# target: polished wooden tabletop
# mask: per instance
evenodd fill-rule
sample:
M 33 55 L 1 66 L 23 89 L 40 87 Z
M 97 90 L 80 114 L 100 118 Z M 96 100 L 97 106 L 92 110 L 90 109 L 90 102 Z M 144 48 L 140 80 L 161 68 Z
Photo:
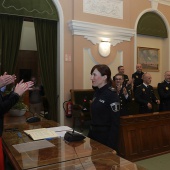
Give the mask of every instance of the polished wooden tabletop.
M 53 121 L 47 120 L 46 121 L 42 120 L 42 121 L 35 123 L 22 123 L 18 124 L 16 122 L 12 124 L 8 123 L 5 124 L 3 136 L 3 143 L 5 152 L 9 158 L 15 169 L 20 170 L 34 169 L 35 170 L 51 170 L 49 169 L 58 170 L 85 170 L 83 169 L 89 170 L 98 169 L 105 170 L 112 169 L 119 170 L 117 169 L 124 170 L 143 170 L 145 168 L 139 167 L 135 164 L 123 159 L 119 157 L 115 154 L 112 149 L 93 140 L 87 137 L 83 141 L 67 143 L 63 138 L 55 138 L 47 141 L 54 145 L 52 147 L 30 150 L 22 152 L 18 152 L 14 146 L 20 144 L 29 144 L 29 142 L 33 142 L 31 138 L 24 133 L 23 130 L 33 129 L 45 127 L 44 128 L 59 126 L 59 124 Z M 14 131 L 5 131 L 10 128 L 14 128 Z M 18 132 L 22 133 L 19 137 Z M 9 117 L 6 119 L 10 119 Z
M 29 112 L 27 112 L 22 116 L 17 116 L 19 117 L 15 116 L 17 117 L 13 116 L 9 116 L 11 115 L 9 113 L 5 114 L 4 123 L 4 125 L 14 124 L 18 124 L 25 123 L 27 118 L 33 116 L 33 114 Z M 48 120 L 38 115 L 36 116 L 40 117 L 41 121 L 45 121 Z

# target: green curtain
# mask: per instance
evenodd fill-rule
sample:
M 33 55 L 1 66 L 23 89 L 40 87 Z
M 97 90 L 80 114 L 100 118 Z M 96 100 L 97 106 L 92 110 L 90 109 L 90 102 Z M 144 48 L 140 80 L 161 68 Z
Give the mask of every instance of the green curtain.
M 6 72 L 7 70 L 8 74 L 13 74 L 15 70 L 16 64 L 17 59 L 19 50 L 21 35 L 22 27 L 23 23 L 23 19 L 22 17 L 5 15 L 0 15 L 0 37 L 1 61 L 1 73 L 2 75 L 5 70 Z
M 37 49 L 39 57 L 40 66 L 42 82 L 45 90 L 45 94 L 47 98 L 49 106 L 49 110 L 48 119 L 51 119 L 57 121 L 57 102 L 58 104 L 57 97 L 57 72 L 56 74 L 57 68 L 57 23 L 56 21 L 52 21 L 39 19 L 34 19 L 36 37 L 37 45 Z

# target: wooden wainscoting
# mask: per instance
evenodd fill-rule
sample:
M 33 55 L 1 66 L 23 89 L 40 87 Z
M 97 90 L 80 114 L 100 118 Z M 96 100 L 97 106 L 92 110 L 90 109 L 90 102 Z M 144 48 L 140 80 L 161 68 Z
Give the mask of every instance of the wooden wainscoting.
M 120 155 L 128 160 L 134 161 L 143 159 L 161 154 L 165 153 L 170 152 L 170 112 L 158 112 L 160 113 L 144 114 L 139 114 L 131 116 L 127 116 L 121 117 L 120 140 Z

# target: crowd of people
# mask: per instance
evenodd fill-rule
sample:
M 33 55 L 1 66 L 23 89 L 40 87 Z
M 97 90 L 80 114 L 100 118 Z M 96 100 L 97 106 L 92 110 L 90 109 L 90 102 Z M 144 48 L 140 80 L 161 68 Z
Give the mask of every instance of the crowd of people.
M 119 65 L 118 69 L 118 73 L 111 79 L 111 73 L 110 69 L 107 65 L 101 64 L 94 66 L 91 71 L 91 76 L 92 86 L 95 91 L 93 99 L 91 103 L 91 124 L 88 136 L 89 137 L 97 141 L 114 149 L 119 153 L 118 148 L 119 130 L 119 126 L 120 116 L 125 116 L 130 114 L 128 106 L 128 103 L 132 101 L 132 94 L 136 101 L 139 105 L 139 114 L 148 113 L 153 113 L 153 102 L 159 106 L 159 111 L 166 111 L 170 110 L 170 71 L 166 71 L 164 75 L 164 81 L 158 84 L 157 88 L 160 100 L 155 96 L 153 88 L 150 84 L 152 78 L 150 74 L 142 72 L 142 65 L 137 63 L 136 68 L 136 72 L 132 74 L 131 80 L 124 72 L 124 67 Z
M 120 116 L 124 116 L 129 115 L 128 103 L 132 101 L 132 92 L 134 95 L 135 99 L 139 104 L 139 113 L 153 113 L 153 103 L 159 104 L 159 111 L 166 111 L 170 110 L 170 71 L 166 71 L 164 75 L 164 81 L 158 84 L 157 88 L 160 100 L 155 96 L 153 88 L 150 84 L 152 78 L 150 74 L 142 72 L 142 68 L 141 64 L 136 64 L 136 72 L 132 74 L 132 79 L 130 79 L 125 73 L 123 65 L 118 67 L 118 73 L 111 79 L 111 70 L 107 65 L 99 64 L 94 66 L 91 70 L 91 76 L 92 86 L 95 91 L 93 99 L 91 103 L 91 123 L 89 131 L 88 137 L 97 141 L 114 149 L 119 153 L 118 147 Z M 8 112 L 18 101 L 20 96 L 29 89 L 30 91 L 30 99 L 32 102 L 31 108 L 34 112 L 40 110 L 41 106 L 40 93 L 40 87 L 37 85 L 35 77 L 32 77 L 31 81 L 25 82 L 21 81 L 17 83 L 15 87 L 11 93 L 5 96 L 0 95 L 0 165 L 1 169 L 4 169 L 4 164 L 2 146 L 2 140 L 1 138 L 3 130 L 3 122 L 4 114 Z M 17 76 L 4 73 L 4 75 L 0 76 L 0 89 L 10 84 L 15 82 Z M 33 96 L 37 97 L 32 100 Z
M 116 74 L 113 78 L 113 88 L 114 86 L 120 99 L 120 115 L 122 116 L 131 114 L 129 112 L 128 103 L 131 102 L 132 98 L 132 93 L 135 100 L 139 105 L 139 109 L 138 113 L 150 113 L 154 112 L 153 108 L 153 104 L 154 102 L 157 106 L 158 104 L 159 111 L 166 111 L 170 110 L 170 71 L 166 71 L 164 74 L 164 81 L 158 83 L 157 89 L 160 100 L 158 99 L 154 93 L 153 87 L 151 86 L 151 82 L 152 78 L 150 74 L 146 72 L 145 74 L 142 70 L 142 65 L 137 63 L 136 68 L 136 72 L 132 74 L 131 81 L 128 77 L 124 72 L 124 67 L 119 65 L 118 70 L 118 74 Z

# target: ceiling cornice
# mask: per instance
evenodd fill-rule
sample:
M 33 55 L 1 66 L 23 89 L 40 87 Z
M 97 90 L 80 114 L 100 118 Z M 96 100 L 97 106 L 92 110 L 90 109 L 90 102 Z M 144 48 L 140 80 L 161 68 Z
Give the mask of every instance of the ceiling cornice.
M 158 4 L 163 4 L 169 6 L 170 6 L 170 0 L 149 0 L 151 3 L 152 8 L 157 10 L 158 6 Z
M 130 41 L 130 39 L 134 36 L 136 32 L 134 29 L 130 29 L 126 28 L 118 27 L 107 25 L 93 23 L 87 22 L 85 22 L 74 20 L 71 21 L 70 20 L 68 24 L 71 31 L 72 31 L 72 35 L 78 35 L 85 36 L 83 37 L 90 41 L 94 44 L 100 43 L 102 41 L 108 41 L 112 44 L 111 45 L 115 46 L 115 45 L 124 41 Z
M 159 0 L 159 3 L 170 6 L 170 0 Z

